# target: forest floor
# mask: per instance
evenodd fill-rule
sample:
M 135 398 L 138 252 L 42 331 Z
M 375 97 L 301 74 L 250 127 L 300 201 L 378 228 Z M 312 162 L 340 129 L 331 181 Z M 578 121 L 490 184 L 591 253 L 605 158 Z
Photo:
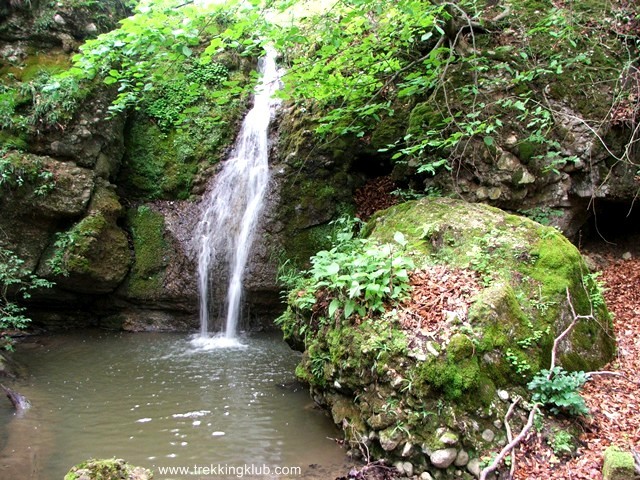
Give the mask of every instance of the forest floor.
M 608 446 L 616 445 L 627 451 L 632 449 L 640 452 L 640 383 L 638 373 L 640 369 L 640 237 L 636 236 L 616 245 L 603 243 L 589 245 L 583 250 L 601 269 L 606 288 L 605 296 L 608 306 L 614 317 L 614 328 L 617 341 L 617 357 L 601 370 L 614 372 L 616 375 L 596 375 L 583 387 L 582 394 L 590 413 L 587 417 L 572 421 L 581 429 L 580 446 L 574 454 L 566 458 L 558 457 L 544 440 L 541 432 L 532 432 L 518 451 L 518 461 L 515 478 L 519 480 L 547 480 L 602 480 L 603 453 Z

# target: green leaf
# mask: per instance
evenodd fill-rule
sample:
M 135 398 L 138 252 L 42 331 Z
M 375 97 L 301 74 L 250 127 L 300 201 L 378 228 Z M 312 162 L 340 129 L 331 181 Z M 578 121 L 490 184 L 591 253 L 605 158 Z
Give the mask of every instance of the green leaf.
M 490 147 L 494 145 L 494 141 L 493 137 L 487 136 L 485 136 L 483 140 L 484 140 L 485 146 L 486 144 L 489 148 Z
M 116 83 L 118 80 L 119 79 L 109 76 L 104 79 L 104 83 L 107 85 L 111 85 Z
M 328 313 L 329 317 L 333 318 L 335 313 L 340 306 L 340 301 L 336 298 L 334 298 L 330 303 L 329 307 L 328 308 Z
M 404 247 L 405 246 L 407 245 L 407 241 L 405 238 L 404 234 L 401 232 L 398 231 L 394 233 L 394 238 L 395 242 Z
M 340 265 L 334 262 L 327 266 L 326 271 L 327 274 L 329 275 L 333 275 L 337 274 L 340 270 Z
M 349 317 L 354 311 L 356 307 L 356 301 L 350 299 L 346 301 L 344 309 L 344 317 L 345 319 Z

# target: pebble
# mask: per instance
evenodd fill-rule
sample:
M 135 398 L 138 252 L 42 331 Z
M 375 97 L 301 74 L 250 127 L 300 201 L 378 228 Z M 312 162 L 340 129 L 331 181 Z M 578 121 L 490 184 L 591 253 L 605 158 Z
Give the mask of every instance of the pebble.
M 466 467 L 469 472 L 476 477 L 479 477 L 481 472 L 480 465 L 480 461 L 478 458 L 474 458 L 469 461 Z
M 482 433 L 482 439 L 486 442 L 491 442 L 493 441 L 495 437 L 495 433 L 491 430 L 489 429 L 485 429 Z
M 437 468 L 441 469 L 445 469 L 453 463 L 457 456 L 457 450 L 454 448 L 443 449 L 434 451 L 430 456 L 430 460 L 433 465 Z
M 454 461 L 454 465 L 458 467 L 462 467 L 468 464 L 469 460 L 469 454 L 464 450 L 460 450 L 457 455 Z
M 424 472 L 419 476 L 419 480 L 433 480 L 433 478 L 430 473 L 426 472 Z
M 622 255 L 622 259 L 626 260 L 630 260 L 632 257 L 632 253 L 630 252 L 626 252 Z
M 500 399 L 500 400 L 505 401 L 505 402 L 509 400 L 510 396 L 508 392 L 505 390 L 498 390 L 497 394 Z

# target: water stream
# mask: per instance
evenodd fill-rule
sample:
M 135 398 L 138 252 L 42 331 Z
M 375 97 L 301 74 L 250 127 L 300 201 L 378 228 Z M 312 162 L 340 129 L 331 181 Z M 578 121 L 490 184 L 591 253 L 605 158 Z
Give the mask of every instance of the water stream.
M 275 60 L 276 52 L 268 48 L 266 56 L 260 61 L 259 68 L 262 78 L 254 96 L 254 105 L 245 117 L 231 156 L 227 159 L 209 191 L 202 200 L 203 212 L 195 234 L 198 256 L 198 282 L 200 301 L 200 343 L 209 341 L 209 320 L 211 309 L 212 284 L 221 279 L 211 278 L 212 270 L 226 264 L 228 270 L 228 282 L 225 306 L 224 336 L 215 338 L 215 345 L 236 346 L 237 325 L 240 314 L 243 287 L 242 282 L 256 227 L 262 207 L 269 176 L 268 159 L 268 136 L 269 124 L 279 100 L 272 98 L 280 83 L 279 74 Z
M 21 418 L 13 417 L 9 402 L 0 405 L 0 433 L 9 432 L 0 436 L 0 479 L 60 480 L 71 466 L 92 457 L 105 458 L 117 457 L 154 470 L 156 479 L 239 478 L 233 475 L 200 475 L 161 474 L 160 468 L 220 465 L 256 465 L 300 467 L 302 475 L 245 477 L 250 478 L 333 478 L 344 473 L 344 451 L 326 437 L 339 436 L 330 419 L 313 407 L 307 389 L 295 383 L 294 369 L 300 356 L 281 341 L 279 335 L 256 335 L 240 339 L 246 347 L 207 350 L 193 346 L 187 334 L 130 334 L 84 331 L 77 333 L 35 338 L 19 346 L 15 359 L 27 366 L 28 376 L 14 387 L 31 400 L 33 407 Z

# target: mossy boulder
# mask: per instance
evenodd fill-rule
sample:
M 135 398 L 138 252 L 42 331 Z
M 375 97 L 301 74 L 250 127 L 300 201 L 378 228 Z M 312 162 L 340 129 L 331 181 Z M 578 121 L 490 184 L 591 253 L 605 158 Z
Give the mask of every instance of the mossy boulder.
M 141 467 L 131 465 L 122 459 L 117 459 L 91 459 L 81 463 L 71 468 L 69 472 L 65 475 L 64 480 L 119 480 L 123 479 L 132 480 L 149 480 L 153 479 L 153 474 L 151 470 Z
M 292 308 L 281 318 L 285 337 L 305 350 L 296 375 L 310 384 L 315 401 L 327 407 L 352 443 L 366 443 L 373 456 L 413 463 L 414 471 L 430 471 L 448 479 L 455 476 L 451 462 L 439 462 L 440 453 L 445 451 L 452 458 L 461 458 L 456 467 L 464 467 L 467 461 L 497 451 L 507 438 L 499 424 L 506 412 L 510 395 L 530 396 L 525 384 L 540 370 L 549 367 L 552 340 L 573 321 L 572 306 L 578 315 L 594 315 L 579 321 L 574 331 L 559 345 L 558 363 L 568 369 L 594 370 L 612 359 L 615 348 L 610 317 L 599 291 L 576 248 L 556 230 L 492 207 L 444 198 L 406 202 L 376 214 L 367 225 L 363 234 L 380 243 L 402 242 L 405 255 L 412 257 L 416 273 L 437 272 L 426 284 L 444 284 L 444 291 L 420 304 L 417 296 L 380 314 L 325 317 L 332 299 L 325 289 L 314 293 L 315 305 L 309 310 Z M 469 308 L 446 312 L 439 302 L 444 297 L 458 296 Z M 456 272 L 466 272 L 465 284 L 455 284 Z M 415 289 L 424 297 L 429 290 L 412 280 Z M 513 423 L 524 422 L 526 411 L 517 412 Z M 435 311 L 438 321 L 428 320 Z M 295 290 L 292 295 L 309 295 Z
M 636 476 L 635 462 L 633 456 L 630 452 L 621 450 L 617 447 L 614 446 L 607 448 L 604 454 L 603 471 L 602 469 L 603 480 L 633 480 Z
M 123 211 L 115 192 L 106 186 L 99 185 L 96 189 L 86 215 L 68 229 L 58 233 L 42 260 L 38 271 L 39 275 L 55 279 L 58 286 L 74 292 L 96 294 L 108 293 L 114 291 L 128 273 L 131 261 L 127 235 L 116 223 Z

